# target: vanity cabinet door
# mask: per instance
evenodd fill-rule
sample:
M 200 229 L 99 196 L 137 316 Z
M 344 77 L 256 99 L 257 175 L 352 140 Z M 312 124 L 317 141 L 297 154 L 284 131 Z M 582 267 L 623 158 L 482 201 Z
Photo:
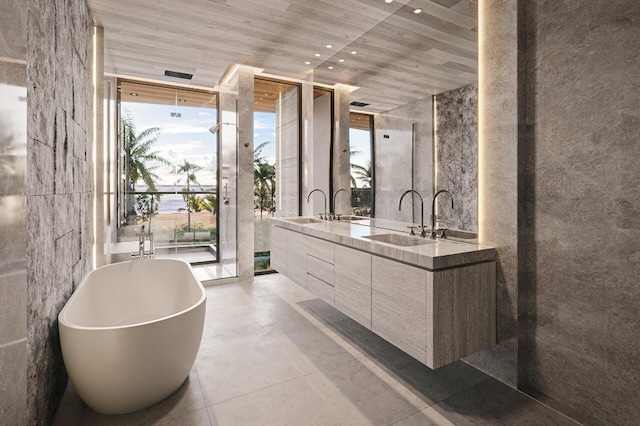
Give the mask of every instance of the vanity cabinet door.
M 405 352 L 422 362 L 426 362 L 426 334 L 427 330 L 426 299 L 427 284 L 426 271 L 373 255 L 372 264 L 372 331 L 379 335 Z
M 287 238 L 286 257 L 286 269 L 288 278 L 306 288 L 306 277 L 307 273 L 306 268 L 306 242 L 305 235 L 293 231 L 285 230 Z
M 342 312 L 370 330 L 371 328 L 371 307 L 372 287 L 371 283 L 372 265 L 372 255 L 367 253 L 341 246 L 336 245 L 335 250 L 335 307 Z
M 334 265 L 334 256 L 335 244 L 329 241 L 322 240 L 314 237 L 307 236 L 307 254 L 330 264 Z
M 271 226 L 270 247 L 270 264 L 273 269 L 287 276 L 286 263 L 286 230 L 283 229 L 276 226 Z

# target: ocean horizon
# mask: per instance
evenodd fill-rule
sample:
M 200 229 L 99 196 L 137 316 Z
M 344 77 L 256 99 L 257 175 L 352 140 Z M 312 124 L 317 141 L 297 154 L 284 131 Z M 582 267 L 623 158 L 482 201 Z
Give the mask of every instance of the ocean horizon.
M 186 209 L 186 203 L 182 195 L 182 189 L 186 187 L 179 185 L 157 185 L 158 192 L 173 192 L 176 194 L 160 194 L 160 201 L 158 207 L 158 214 L 178 213 L 180 209 Z M 217 193 L 215 185 L 199 185 L 192 188 L 193 192 L 202 193 L 205 195 L 208 193 Z M 144 192 L 146 188 L 142 189 L 136 188 L 137 191 Z

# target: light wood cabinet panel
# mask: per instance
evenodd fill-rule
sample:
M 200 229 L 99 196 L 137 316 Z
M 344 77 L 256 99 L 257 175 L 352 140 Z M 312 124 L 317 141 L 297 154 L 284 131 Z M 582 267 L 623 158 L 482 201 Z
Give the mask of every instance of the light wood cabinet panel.
M 307 254 L 315 257 L 329 263 L 334 264 L 334 250 L 335 244 L 331 242 L 312 237 L 307 236 Z
M 335 307 L 365 327 L 371 330 L 371 309 L 372 289 L 371 285 L 372 263 L 372 255 L 367 253 L 337 245 L 335 249 Z
M 331 285 L 332 287 L 334 284 L 334 265 L 323 260 L 317 258 L 308 254 L 307 255 L 307 273 Z
M 427 271 L 373 255 L 372 264 L 372 331 L 423 363 L 426 361 L 426 340 L 427 332 L 426 309 Z
M 282 228 L 271 226 L 271 263 L 274 268 L 348 316 L 431 368 L 437 368 L 494 345 L 496 338 L 495 284 L 496 278 L 496 262 L 486 262 L 435 271 L 420 268 Z
M 317 278 L 312 275 L 308 274 L 306 282 L 307 286 L 307 290 L 309 291 L 323 300 L 333 306 L 334 304 L 334 287 L 321 280 Z
M 440 271 L 428 272 L 427 281 L 427 353 L 426 364 L 432 368 L 437 368 L 495 344 L 495 281 L 496 277 L 495 262 L 483 263 Z
M 274 226 L 270 226 L 270 264 L 273 269 L 287 276 L 286 265 L 286 231 L 281 228 Z
M 291 231 L 285 229 L 287 244 L 286 266 L 287 276 L 293 281 L 306 288 L 306 280 L 307 276 L 306 265 L 306 239 L 304 235 Z

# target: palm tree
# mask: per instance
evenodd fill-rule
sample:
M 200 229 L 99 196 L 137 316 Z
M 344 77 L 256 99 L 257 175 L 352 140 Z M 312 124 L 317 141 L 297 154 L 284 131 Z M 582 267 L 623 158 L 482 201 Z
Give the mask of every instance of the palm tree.
M 351 163 L 351 167 L 353 171 L 351 176 L 352 182 L 353 187 L 356 188 L 355 181 L 357 179 L 363 182 L 363 188 L 371 188 L 372 176 L 372 171 L 371 162 L 369 161 L 366 166 Z
M 192 205 L 193 201 L 191 201 L 192 196 L 190 193 L 191 184 L 200 185 L 197 180 L 196 173 L 204 168 L 196 164 L 192 163 L 185 159 L 180 165 L 174 167 L 173 173 L 178 175 L 185 174 L 186 176 L 186 188 L 182 188 L 183 196 L 187 206 L 188 218 L 188 226 L 187 230 L 190 231 L 191 221 L 190 214 L 192 209 Z
M 124 173 L 127 179 L 127 191 L 131 193 L 135 191 L 136 183 L 141 179 L 147 187 L 147 191 L 157 191 L 156 184 L 158 177 L 153 171 L 156 167 L 152 163 L 170 165 L 169 161 L 160 156 L 158 152 L 153 150 L 153 146 L 157 142 L 161 129 L 157 127 L 148 128 L 138 134 L 132 118 L 127 112 L 121 118 L 124 155 Z M 132 195 L 127 198 L 127 219 L 128 221 L 135 216 L 135 200 Z M 157 201 L 159 201 L 159 196 L 157 196 Z
M 197 197 L 197 204 L 199 211 L 205 211 L 210 212 L 215 215 L 216 213 L 217 199 L 217 195 L 213 194 Z
M 125 174 L 128 179 L 128 184 L 130 191 L 135 192 L 135 185 L 141 179 L 147 187 L 147 190 L 152 192 L 156 191 L 156 181 L 158 176 L 151 171 L 156 167 L 149 165 L 155 162 L 166 165 L 171 164 L 167 160 L 160 156 L 158 152 L 152 150 L 154 144 L 157 142 L 161 129 L 157 127 L 148 128 L 137 135 L 136 129 L 131 116 L 126 114 L 121 118 L 124 151 L 125 155 Z
M 256 207 L 260 208 L 260 213 L 262 218 L 262 213 L 266 206 L 268 211 L 273 211 L 273 200 L 275 195 L 276 185 L 276 170 L 275 165 L 270 164 L 261 154 L 265 146 L 272 143 L 272 141 L 267 141 L 258 145 L 254 150 L 254 195 L 256 199 Z M 268 203 L 265 207 L 265 203 L 267 196 L 269 197 Z

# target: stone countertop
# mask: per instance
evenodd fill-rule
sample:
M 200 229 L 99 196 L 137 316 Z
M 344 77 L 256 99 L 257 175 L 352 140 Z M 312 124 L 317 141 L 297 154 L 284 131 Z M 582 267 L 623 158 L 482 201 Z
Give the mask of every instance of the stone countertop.
M 368 219 L 351 222 L 341 221 L 326 221 L 303 224 L 296 223 L 284 218 L 272 218 L 272 223 L 280 227 L 336 243 L 345 246 L 396 260 L 430 270 L 434 270 L 486 261 L 495 260 L 495 248 L 482 246 L 475 243 L 439 239 L 435 240 L 429 240 L 427 244 L 415 246 L 399 246 L 365 238 L 365 236 L 387 234 L 398 234 L 408 236 L 405 223 L 378 219 Z

